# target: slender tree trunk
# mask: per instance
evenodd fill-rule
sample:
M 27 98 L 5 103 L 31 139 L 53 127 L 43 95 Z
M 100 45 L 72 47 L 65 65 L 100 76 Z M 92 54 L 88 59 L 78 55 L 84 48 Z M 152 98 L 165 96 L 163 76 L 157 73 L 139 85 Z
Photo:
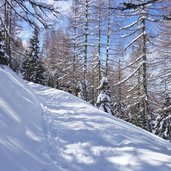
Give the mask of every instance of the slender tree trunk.
M 9 60 L 9 65 L 11 68 L 11 36 L 10 38 L 12 29 L 11 25 L 12 23 L 11 24 L 12 20 L 12 10 L 10 5 L 8 4 L 12 2 L 11 1 L 7 2 L 6 0 L 5 2 L 5 25 L 7 30 L 6 31 L 6 36 L 5 40 L 6 44 L 6 50 Z
M 142 21 L 143 29 L 142 28 L 143 34 L 143 48 L 142 46 L 143 54 L 143 66 L 142 64 L 143 70 L 142 68 L 143 74 L 143 87 L 144 97 L 145 95 L 144 100 L 144 124 L 146 125 L 147 129 L 147 130 L 151 132 L 151 129 L 148 118 L 149 112 L 148 96 L 147 83 L 147 50 L 146 45 L 147 47 L 147 40 L 146 27 L 146 23 L 145 16 Z
M 137 90 L 137 96 L 140 97 L 141 93 L 140 94 L 141 90 L 141 70 L 139 68 L 137 75 L 137 79 L 138 82 L 137 85 L 138 83 L 137 87 L 138 85 Z M 140 107 L 141 106 L 139 102 L 138 104 L 138 109 L 141 110 Z
M 83 73 L 84 85 L 84 97 L 85 99 L 83 100 L 87 100 L 87 63 L 88 49 L 88 8 L 89 8 L 88 4 L 88 0 L 86 0 L 85 13 L 85 43 L 84 47 L 85 45 L 84 49 L 85 47 L 84 52 L 84 66 L 83 70 L 84 69 Z
M 76 65 L 75 67 L 76 59 L 76 52 L 77 54 L 76 50 L 77 44 L 76 45 L 77 40 L 76 42 L 77 36 L 77 29 L 76 25 L 77 25 L 76 19 L 74 19 L 74 52 L 72 64 L 72 83 L 73 89 L 75 89 L 75 71 L 76 67 L 75 69 Z M 77 9 L 74 9 L 74 15 L 76 18 L 77 13 Z M 78 93 L 74 90 L 74 94 L 76 95 Z M 76 7 L 76 4 L 75 5 Z
M 92 104 L 94 105 L 96 101 L 95 90 L 95 77 L 94 64 L 94 54 L 92 54 L 92 60 L 91 58 L 92 62 L 91 61 L 92 68 L 91 66 L 92 70 L 92 88 L 91 86 L 92 90 Z
M 108 13 L 106 14 L 108 14 L 107 29 L 107 35 L 106 50 L 106 70 L 105 73 L 106 71 L 106 76 L 108 76 L 109 61 L 109 53 L 110 39 L 111 24 L 110 6 L 110 0 L 108 0 Z
M 99 1 L 98 8 L 98 85 L 100 85 L 101 77 L 101 1 Z
M 122 99 L 121 85 L 122 84 L 119 84 L 118 96 L 119 102 L 120 103 Z M 121 80 L 121 62 L 119 58 L 119 69 L 118 67 L 119 71 L 118 76 L 118 81 L 120 82 Z

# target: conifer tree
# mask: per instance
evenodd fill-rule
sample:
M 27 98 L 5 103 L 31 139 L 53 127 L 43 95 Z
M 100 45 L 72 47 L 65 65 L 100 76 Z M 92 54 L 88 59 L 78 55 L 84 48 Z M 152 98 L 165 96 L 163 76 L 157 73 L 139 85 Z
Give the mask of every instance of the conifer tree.
M 32 38 L 30 40 L 30 44 L 28 52 L 26 52 L 26 58 L 24 62 L 23 63 L 23 78 L 29 81 L 32 81 L 36 83 L 43 84 L 45 83 L 44 72 L 45 71 L 44 68 L 43 63 L 40 58 L 39 37 L 39 33 L 37 28 L 35 28 Z
M 109 84 L 108 80 L 106 76 L 103 76 L 100 82 L 100 84 L 98 88 L 96 89 L 100 90 L 100 91 L 99 95 L 97 99 L 96 106 L 100 109 L 108 113 L 112 114 L 111 106 L 111 102 L 110 97 L 108 84 Z
M 25 58 L 22 62 L 22 66 L 21 71 L 22 74 L 24 79 L 30 81 L 31 81 L 32 70 L 31 65 L 31 58 L 29 58 L 28 50 L 25 51 L 25 56 L 24 54 Z
M 154 133 L 159 136 L 171 142 L 171 98 L 169 94 L 167 93 L 169 92 L 165 92 L 163 96 L 164 100 L 163 98 L 161 109 L 158 110 L 158 115 L 156 119 L 156 121 L 154 127 Z
M 0 64 L 7 65 L 8 63 L 8 57 L 6 53 L 5 42 L 5 35 L 3 30 L 1 27 L 0 32 Z

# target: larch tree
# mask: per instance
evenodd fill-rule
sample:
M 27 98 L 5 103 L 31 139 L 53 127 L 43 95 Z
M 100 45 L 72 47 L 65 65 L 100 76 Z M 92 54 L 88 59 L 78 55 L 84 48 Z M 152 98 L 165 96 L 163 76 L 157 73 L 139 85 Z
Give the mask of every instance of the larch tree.
M 88 68 L 87 70 L 88 60 L 88 37 L 89 35 L 88 30 L 89 22 L 88 20 L 89 16 L 90 0 L 79 0 L 81 1 L 74 0 L 72 5 L 71 12 L 71 17 L 69 18 L 70 22 L 70 28 L 71 48 L 71 52 L 73 52 L 72 70 L 73 76 L 73 81 L 72 86 L 75 87 L 74 89 L 80 92 L 81 96 L 84 100 L 88 100 L 87 81 L 87 76 Z M 77 68 L 80 74 L 79 78 L 76 78 L 75 73 L 76 66 L 75 65 L 79 60 L 80 62 L 79 70 L 78 68 Z M 73 82 L 77 81 L 76 82 L 76 83 Z M 75 93 L 78 94 L 78 92 Z
M 153 77 L 151 84 L 153 84 L 153 91 L 152 89 L 155 98 L 154 109 L 155 118 L 153 126 L 153 132 L 157 135 L 167 140 L 171 141 L 170 124 L 170 94 L 171 88 L 170 90 L 171 72 L 170 68 L 171 66 L 171 58 L 170 54 L 171 50 L 171 42 L 170 44 L 171 36 L 170 28 L 171 26 L 171 21 L 168 17 L 160 21 L 159 26 L 159 34 L 156 38 L 156 40 L 154 43 L 156 47 L 154 50 L 155 57 L 153 54 L 151 57 L 151 62 L 153 65 L 152 77 Z M 166 16 L 170 15 L 171 8 L 170 7 L 171 3 L 169 1 L 165 1 L 165 3 L 163 6 L 163 12 L 164 12 Z
M 84 30 L 83 32 L 84 38 L 84 48 L 83 63 L 83 79 L 82 84 L 83 94 L 83 98 L 84 100 L 88 100 L 87 84 L 87 74 L 88 70 L 87 72 L 88 56 L 88 41 L 89 31 L 88 33 L 89 29 L 89 13 L 90 1 L 88 0 L 86 0 L 81 2 L 83 12 L 83 16 L 84 26 L 83 25 Z
M 84 74 L 82 74 L 82 69 L 81 62 L 83 57 L 82 54 L 84 53 L 83 38 L 82 28 L 84 24 L 84 20 L 81 20 L 80 17 L 82 15 L 82 11 L 80 7 L 81 5 L 79 0 L 73 0 L 72 3 L 72 4 L 69 17 L 69 25 L 68 30 L 70 42 L 70 54 L 72 57 L 72 64 L 71 69 L 72 77 L 71 90 L 73 94 L 78 95 L 78 92 L 82 91 L 79 89 L 81 83 L 80 82 L 82 78 L 79 76 Z
M 23 57 L 24 50 L 22 51 L 17 47 L 19 38 L 18 34 L 20 30 L 19 29 L 24 27 L 25 25 L 29 25 L 34 28 L 34 27 L 43 26 L 45 29 L 55 23 L 53 19 L 56 19 L 60 14 L 56 7 L 55 8 L 55 3 L 47 2 L 39 0 L 27 0 L 23 1 L 13 0 L 2 0 L 4 1 L 0 1 L 0 8 L 1 12 L 0 19 L 1 27 L 3 28 L 5 35 L 5 42 L 6 50 L 5 48 L 6 53 L 8 56 L 8 61 L 9 65 L 12 69 L 16 71 L 17 70 L 16 65 L 20 66 L 20 60 L 18 59 L 19 55 L 22 59 L 24 56 Z M 21 24 L 21 22 L 25 22 L 25 24 Z M 21 56 L 22 53 L 22 58 Z
M 111 8 L 110 10 L 111 6 L 111 0 L 108 0 L 107 5 L 107 31 L 106 35 L 107 33 L 106 46 L 106 62 L 105 66 L 106 64 L 105 68 L 106 76 L 108 75 L 109 63 L 109 54 L 110 56 L 109 51 L 110 44 L 111 30 Z
M 45 60 L 45 71 L 46 69 L 45 75 L 47 79 L 47 85 L 54 88 L 59 88 L 59 84 L 58 77 L 59 79 L 58 72 L 58 61 L 56 53 L 57 53 L 58 48 L 56 36 L 56 32 L 53 28 L 53 30 L 47 30 L 44 35 L 43 46 L 43 52 Z
M 9 18 L 11 17 L 9 13 L 12 13 L 10 12 L 14 12 L 19 18 L 28 23 L 34 27 L 38 25 L 35 23 L 38 23 L 42 25 L 47 28 L 48 26 L 52 24 L 52 20 L 48 17 L 50 16 L 48 15 L 55 16 L 59 15 L 59 13 L 55 7 L 53 3 L 47 2 L 43 2 L 40 0 L 27 0 L 23 1 L 13 0 L 3 0 L 5 1 L 1 1 L 1 7 L 4 6 L 5 6 L 5 13 L 8 13 L 5 17 Z M 4 22 L 3 22 L 3 26 L 9 34 L 9 31 L 8 26 L 7 28 Z M 0 21 L 4 21 L 2 14 L 0 17 Z M 7 22 L 9 22 L 10 19 L 6 21 Z M 10 23 L 6 24 L 9 25 L 9 24 Z
M 1 13 L 0 19 L 1 27 L 3 28 L 5 37 L 6 54 L 8 55 L 8 63 L 11 68 L 18 73 L 21 60 L 23 58 L 24 48 L 22 44 L 22 40 L 19 38 L 18 34 L 21 29 L 19 18 L 14 11 L 13 11 L 11 6 L 13 6 L 14 9 L 16 6 L 15 2 L 12 0 L 8 0 L 10 1 L 1 1 L 1 3 L 2 3 L 0 7 Z
M 47 82 L 48 86 L 68 91 L 70 91 L 72 82 L 72 54 L 70 54 L 70 41 L 68 35 L 63 29 L 59 29 L 57 30 L 53 29 L 46 32 L 44 39 L 43 51 L 45 59 L 46 76 L 48 81 Z
M 124 55 L 119 53 L 115 55 L 115 64 L 113 70 L 113 74 L 109 73 L 111 81 L 110 86 L 112 86 L 111 90 L 112 100 L 112 107 L 113 113 L 115 116 L 120 118 L 126 121 L 130 121 L 130 115 L 129 111 L 127 107 L 127 101 L 126 101 L 128 85 L 126 83 L 120 84 L 118 84 L 117 83 L 121 81 L 125 76 L 124 70 L 123 70 L 125 66 L 124 63 L 125 63 L 124 59 Z
M 126 2 L 122 4 L 126 7 L 121 9 L 123 10 L 122 11 L 123 15 L 129 17 L 131 22 L 126 25 L 127 26 L 121 27 L 121 30 L 126 33 L 121 37 L 127 42 L 123 50 L 124 52 L 138 42 L 139 46 L 139 54 L 132 63 L 131 66 L 136 66 L 136 68 L 129 74 L 127 78 L 124 79 L 117 84 L 121 84 L 127 81 L 131 78 L 134 77 L 139 71 L 140 77 L 139 76 L 140 85 L 140 89 L 141 95 L 137 96 L 139 103 L 140 106 L 141 104 L 141 113 L 139 117 L 143 118 L 142 119 L 142 127 L 147 130 L 151 132 L 152 131 L 152 127 L 150 121 L 151 121 L 150 100 L 149 87 L 148 83 L 149 79 L 148 70 L 148 66 L 149 50 L 151 47 L 149 46 L 151 42 L 150 37 L 154 37 L 156 33 L 151 30 L 153 23 L 156 24 L 156 22 L 160 19 L 156 13 L 156 9 L 160 9 L 159 7 L 161 2 L 155 1 L 147 1 L 143 0 L 139 1 L 135 0 L 131 2 Z

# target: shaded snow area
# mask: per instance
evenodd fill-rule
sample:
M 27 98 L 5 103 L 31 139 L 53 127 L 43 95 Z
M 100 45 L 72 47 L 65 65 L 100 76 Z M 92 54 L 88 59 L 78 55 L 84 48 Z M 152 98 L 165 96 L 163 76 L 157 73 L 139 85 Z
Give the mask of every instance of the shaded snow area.
M 31 83 L 27 85 L 12 72 L 8 69 L 0 69 L 0 171 L 171 171 L 171 144 L 143 130 L 125 122 L 99 110 L 80 99 L 68 93 L 54 89 Z
M 68 93 L 54 89 L 30 83 L 29 85 L 35 90 L 37 96 L 42 103 L 43 111 L 43 126 L 47 141 L 49 153 L 58 171 L 171 171 L 171 144 L 162 139 L 157 137 L 152 134 L 125 122 L 99 110 L 80 99 Z
M 42 110 L 39 102 L 28 86 L 9 69 L 7 67 L 5 70 L 0 67 L 0 171 L 54 171 L 54 169 L 51 160 L 45 147 L 46 145 L 44 134 L 42 130 L 41 118 L 41 114 Z

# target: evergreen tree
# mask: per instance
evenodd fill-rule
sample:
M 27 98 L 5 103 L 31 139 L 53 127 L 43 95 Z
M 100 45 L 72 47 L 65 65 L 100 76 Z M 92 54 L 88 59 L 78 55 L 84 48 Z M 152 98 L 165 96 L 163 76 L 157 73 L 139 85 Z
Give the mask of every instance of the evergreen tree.
M 127 106 L 124 102 L 120 101 L 115 102 L 112 106 L 113 108 L 113 112 L 115 116 L 120 118 L 128 122 L 130 122 L 131 118 L 131 114 L 129 112 L 127 108 Z
M 21 73 L 22 73 L 24 79 L 30 81 L 31 81 L 32 70 L 31 65 L 31 57 L 30 59 L 27 49 L 25 52 L 25 58 L 22 63 Z
M 36 61 L 38 62 L 36 67 L 37 69 L 37 71 L 35 73 L 35 78 L 36 78 L 35 82 L 39 84 L 45 85 L 46 81 L 44 74 L 45 74 L 45 69 L 43 63 L 43 61 L 42 60 L 38 60 L 40 61 Z
M 0 64 L 7 65 L 8 63 L 8 57 L 6 53 L 5 42 L 5 35 L 3 30 L 1 28 L 0 30 Z
M 100 109 L 108 113 L 112 114 L 111 106 L 111 102 L 109 93 L 108 89 L 109 89 L 108 85 L 109 83 L 107 77 L 103 76 L 100 82 L 100 86 L 97 88 L 100 92 L 98 97 L 97 99 L 96 106 Z
M 154 133 L 159 136 L 165 139 L 170 141 L 171 143 L 171 99 L 170 95 L 166 92 L 165 94 L 164 92 L 164 99 L 162 103 L 163 103 L 160 110 L 158 110 L 158 117 L 157 115 L 156 121 L 154 127 Z
M 28 52 L 26 52 L 26 58 L 23 62 L 23 67 L 22 65 L 23 71 L 23 78 L 29 81 L 32 81 L 39 84 L 44 84 L 45 82 L 44 73 L 45 69 L 44 68 L 43 63 L 40 58 L 39 37 L 39 33 L 37 28 L 35 28 L 32 38 L 30 40 L 30 46 Z

